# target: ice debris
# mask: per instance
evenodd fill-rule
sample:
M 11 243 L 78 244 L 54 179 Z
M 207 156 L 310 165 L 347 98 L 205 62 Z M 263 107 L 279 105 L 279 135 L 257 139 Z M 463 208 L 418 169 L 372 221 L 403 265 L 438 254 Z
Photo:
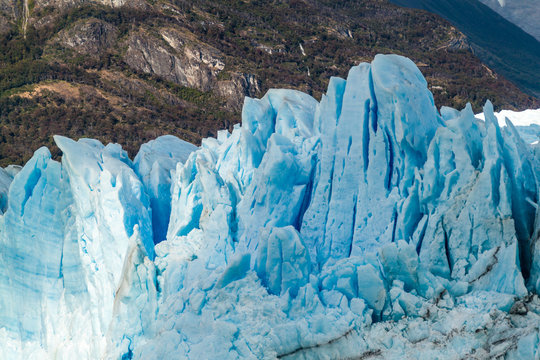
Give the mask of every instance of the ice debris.
M 52 160 L 49 151 L 42 147 L 13 179 L 0 171 L 0 196 L 9 193 L 0 222 L 0 348 L 13 359 L 38 358 L 64 359 L 263 358 L 486 358 L 502 356 L 512 359 L 539 358 L 540 288 L 540 213 L 539 206 L 540 146 L 524 142 L 510 121 L 501 129 L 488 102 L 484 108 L 485 122 L 476 119 L 469 105 L 463 111 L 447 108 L 437 111 L 425 80 L 412 61 L 396 55 L 377 55 L 372 63 L 352 67 L 346 80 L 333 77 L 320 102 L 298 90 L 271 90 L 261 99 L 245 98 L 241 125 L 204 140 L 199 149 L 167 135 L 142 146 L 133 163 L 118 145 L 103 145 L 95 140 L 54 137 L 63 154 L 62 164 Z

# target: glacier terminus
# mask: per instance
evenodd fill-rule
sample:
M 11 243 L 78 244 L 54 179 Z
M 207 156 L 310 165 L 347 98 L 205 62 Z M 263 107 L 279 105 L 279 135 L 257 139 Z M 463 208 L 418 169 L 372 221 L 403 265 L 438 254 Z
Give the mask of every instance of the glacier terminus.
M 54 160 L 47 148 L 38 149 L 25 166 L 0 169 L 0 358 L 12 359 L 540 359 L 540 144 L 524 139 L 510 120 L 500 126 L 489 101 L 480 121 L 469 106 L 460 111 L 445 107 L 437 109 L 424 77 L 412 61 L 398 55 L 377 55 L 371 64 L 363 63 L 351 69 L 346 80 L 332 77 L 320 102 L 296 90 L 271 90 L 261 99 L 245 98 L 241 124 L 195 146 L 171 136 L 162 136 L 142 146 L 133 161 L 118 144 L 103 145 L 98 140 L 54 137 L 62 153 L 61 162 Z

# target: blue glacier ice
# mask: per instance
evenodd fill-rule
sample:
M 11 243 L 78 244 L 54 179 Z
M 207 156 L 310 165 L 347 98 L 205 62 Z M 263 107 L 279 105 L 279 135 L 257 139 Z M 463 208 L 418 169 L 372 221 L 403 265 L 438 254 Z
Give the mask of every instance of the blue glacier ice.
M 95 140 L 54 137 L 63 155 L 60 163 L 44 147 L 21 169 L 0 170 L 0 347 L 9 359 L 287 359 L 343 359 L 350 358 L 427 359 L 495 358 L 540 359 L 540 145 L 526 143 L 511 122 L 500 128 L 489 101 L 484 108 L 485 122 L 477 119 L 469 106 L 462 110 L 436 107 L 424 77 L 411 60 L 395 55 L 377 55 L 371 64 L 363 63 L 351 69 L 346 80 L 332 77 L 320 102 L 300 91 L 271 89 L 262 99 L 245 98 L 241 123 L 196 147 L 168 135 L 144 144 L 132 162 L 118 144 L 104 145 Z
M 0 214 L 2 214 L 6 211 L 7 207 L 9 188 L 14 176 L 22 169 L 18 166 L 11 165 L 5 168 L 0 168 Z
M 191 152 L 195 150 L 197 146 L 170 135 L 165 135 L 142 145 L 139 152 L 134 160 L 134 170 L 143 182 L 146 191 L 150 198 L 150 203 L 152 211 L 152 223 L 154 242 L 155 243 L 165 240 L 169 222 L 171 203 L 171 172 L 175 171 L 177 164 L 185 162 Z

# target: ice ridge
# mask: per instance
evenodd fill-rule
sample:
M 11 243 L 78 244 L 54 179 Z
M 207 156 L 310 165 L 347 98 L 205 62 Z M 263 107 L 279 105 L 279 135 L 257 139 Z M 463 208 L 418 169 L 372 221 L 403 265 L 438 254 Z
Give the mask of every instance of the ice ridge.
M 245 98 L 241 125 L 207 139 L 198 148 L 167 135 L 142 146 L 133 163 L 119 145 L 54 137 L 63 154 L 61 164 L 51 159 L 49 151 L 42 147 L 13 179 L 0 171 L 0 197 L 10 188 L 0 226 L 0 345 L 13 358 L 87 359 L 240 358 L 447 358 L 506 356 L 511 359 L 539 357 L 540 289 L 540 146 L 525 143 L 510 121 L 501 129 L 489 101 L 484 108 L 485 122 L 476 119 L 470 105 L 461 111 L 448 108 L 437 110 L 424 78 L 411 60 L 395 55 L 377 55 L 371 64 L 364 63 L 350 69 L 347 79 L 332 78 L 320 102 L 295 90 L 271 90 L 261 99 Z

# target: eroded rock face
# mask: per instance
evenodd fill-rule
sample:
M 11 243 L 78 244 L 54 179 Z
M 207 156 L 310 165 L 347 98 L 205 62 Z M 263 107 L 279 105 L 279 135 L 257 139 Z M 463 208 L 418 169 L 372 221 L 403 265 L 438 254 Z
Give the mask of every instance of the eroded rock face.
M 216 49 L 199 41 L 196 36 L 188 32 L 170 28 L 165 28 L 160 31 L 160 35 L 167 44 L 180 54 L 183 54 L 188 60 L 199 63 L 209 68 L 215 75 L 224 69 L 225 65 L 222 54 Z
M 147 8 L 148 4 L 143 0 L 35 0 L 35 7 L 37 8 L 41 7 L 42 8 L 49 6 L 61 9 L 65 9 L 84 4 L 101 4 L 106 6 L 115 7 L 120 7 L 125 6 L 135 8 Z
M 459 33 L 457 36 L 451 38 L 449 42 L 447 44 L 447 49 L 453 51 L 459 51 L 463 50 L 468 51 L 473 51 L 473 49 L 471 45 L 464 34 Z
M 160 29 L 161 39 L 157 39 L 144 32 L 132 34 L 128 41 L 128 48 L 124 58 L 127 64 L 135 70 L 156 75 L 180 85 L 197 89 L 203 91 L 213 91 L 227 100 L 227 105 L 234 109 L 240 109 L 244 96 L 254 96 L 259 90 L 258 82 L 253 75 L 233 72 L 229 74 L 229 78 L 224 80 L 218 79 L 218 75 L 225 69 L 224 55 L 214 48 L 197 40 L 194 35 L 188 32 L 169 28 Z
M 61 32 L 58 36 L 59 42 L 66 47 L 74 50 L 79 53 L 83 54 L 96 56 L 111 47 L 115 43 L 117 36 L 117 29 L 112 25 L 104 21 L 92 18 L 87 20 L 76 23 L 74 26 Z
M 251 74 L 239 73 L 233 73 L 230 80 L 222 80 L 218 82 L 216 92 L 221 96 L 226 99 L 229 107 L 236 109 L 241 107 L 245 96 L 253 97 L 260 91 L 259 84 L 255 76 Z
M 160 41 L 151 37 L 144 33 L 138 33 L 131 36 L 128 41 L 128 49 L 125 55 L 125 60 L 129 66 L 136 70 L 157 75 L 180 85 L 196 88 L 203 91 L 209 91 L 211 88 L 211 84 L 217 75 L 224 67 L 223 61 L 219 58 L 217 53 L 214 53 L 202 47 L 196 48 L 187 45 L 184 39 L 178 36 L 172 37 L 165 37 L 170 41 Z M 167 35 L 174 34 L 170 31 Z M 168 43 L 171 48 L 166 48 Z

